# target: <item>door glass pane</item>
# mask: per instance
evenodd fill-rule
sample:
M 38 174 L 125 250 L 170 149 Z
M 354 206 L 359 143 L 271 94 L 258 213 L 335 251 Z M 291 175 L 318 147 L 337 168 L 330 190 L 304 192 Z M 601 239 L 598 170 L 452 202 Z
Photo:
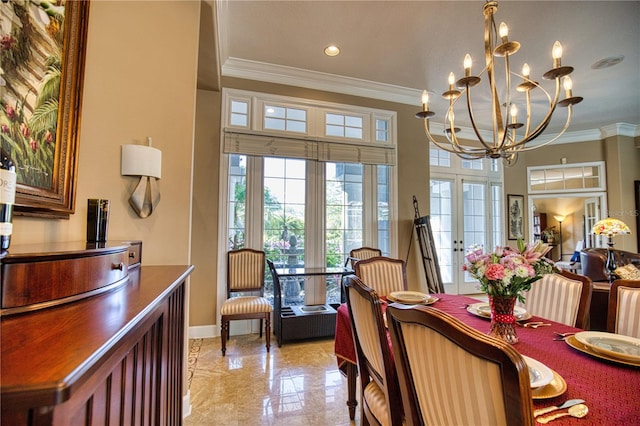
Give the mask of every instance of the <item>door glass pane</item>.
M 264 250 L 268 259 L 272 260 L 277 268 L 304 267 L 304 254 L 305 230 L 304 226 L 305 214 L 305 188 L 306 164 L 305 160 L 301 160 L 277 158 L 264 158 L 264 222 L 263 226 L 264 238 Z M 304 280 L 287 280 L 282 283 L 283 305 L 304 304 Z M 267 297 L 272 298 L 273 294 L 272 282 L 265 291 Z
M 463 235 L 463 247 L 467 248 L 473 245 L 480 245 L 489 249 L 487 246 L 486 218 L 485 205 L 486 200 L 485 191 L 486 185 L 482 183 L 471 183 L 465 182 L 463 185 L 463 220 L 464 224 Z M 475 281 L 465 272 L 465 282 L 470 282 Z
M 326 227 L 325 254 L 326 265 L 332 267 L 344 265 L 345 260 L 350 250 L 362 246 L 363 236 L 363 165 L 348 163 L 326 163 L 325 170 L 325 186 L 326 200 L 325 219 Z M 341 277 L 335 277 L 327 277 L 326 284 L 327 303 L 341 303 Z
M 390 166 L 380 165 L 377 168 L 377 213 L 378 235 L 378 247 L 382 252 L 383 255 L 388 256 L 390 253 L 390 235 L 389 212 L 389 194 Z
M 453 182 L 445 180 L 430 179 L 430 219 L 434 241 L 436 248 L 441 275 L 443 283 L 453 283 L 453 270 L 454 264 L 452 256 L 453 250 L 453 216 L 452 212 L 453 192 Z
M 247 157 L 242 155 L 230 155 L 229 160 L 229 185 L 228 192 L 229 202 L 228 206 L 229 210 L 228 215 L 228 249 L 233 250 L 240 249 L 245 247 L 245 227 L 246 187 L 246 163 Z

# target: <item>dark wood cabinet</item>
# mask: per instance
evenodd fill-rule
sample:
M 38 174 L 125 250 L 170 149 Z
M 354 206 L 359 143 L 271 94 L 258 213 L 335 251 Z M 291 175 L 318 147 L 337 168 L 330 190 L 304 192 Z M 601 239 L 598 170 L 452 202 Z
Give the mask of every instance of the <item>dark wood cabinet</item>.
M 542 235 L 542 231 L 547 228 L 547 217 L 546 213 L 533 213 L 533 239 L 536 241 L 541 239 Z
M 182 423 L 182 392 L 183 380 L 185 280 L 192 271 L 192 266 L 136 266 L 136 261 L 127 261 L 129 249 L 125 249 L 124 282 L 104 292 L 67 300 L 63 303 L 49 306 L 40 304 L 37 308 L 23 312 L 5 311 L 0 323 L 1 365 L 1 425 L 106 425 L 117 424 L 140 425 L 178 425 Z M 91 248 L 92 256 L 82 256 L 86 251 L 65 249 L 66 257 L 59 250 L 33 254 L 33 262 L 49 265 L 52 271 L 65 265 L 72 270 L 75 257 L 99 264 L 103 261 L 89 258 L 105 256 L 110 259 L 105 264 L 112 265 L 113 247 Z M 2 283 L 14 284 L 15 279 L 27 281 L 18 288 L 37 289 L 43 273 L 12 276 L 19 254 L 12 253 L 2 259 Z M 80 288 L 93 287 L 85 281 L 96 280 L 93 268 L 80 266 L 81 275 L 69 271 L 52 274 L 59 280 L 71 273 Z M 59 281 L 57 287 L 67 287 L 72 284 Z

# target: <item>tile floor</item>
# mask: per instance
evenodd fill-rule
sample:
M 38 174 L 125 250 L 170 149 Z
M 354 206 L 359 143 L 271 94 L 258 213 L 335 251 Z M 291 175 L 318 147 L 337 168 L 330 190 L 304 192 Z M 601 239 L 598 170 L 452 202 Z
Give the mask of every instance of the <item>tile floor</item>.
M 350 421 L 346 404 L 347 394 L 347 380 L 338 370 L 333 348 L 333 339 L 329 339 L 295 342 L 285 342 L 279 349 L 273 336 L 271 352 L 267 354 L 264 342 L 257 334 L 232 337 L 228 343 L 226 357 L 221 357 L 220 338 L 190 340 L 189 375 L 192 411 L 184 422 L 184 426 L 229 426 L 282 425 L 291 426 L 314 425 L 331 426 L 354 425 L 359 423 L 360 411 L 358 406 L 355 422 Z

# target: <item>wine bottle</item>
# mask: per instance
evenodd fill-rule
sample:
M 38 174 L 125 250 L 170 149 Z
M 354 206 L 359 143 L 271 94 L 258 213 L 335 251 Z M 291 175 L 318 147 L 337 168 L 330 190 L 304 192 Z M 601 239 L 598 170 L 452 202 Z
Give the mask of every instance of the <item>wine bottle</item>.
M 12 223 L 13 205 L 15 202 L 16 180 L 15 166 L 3 148 L 0 152 L 0 251 L 4 252 L 9 248 L 12 231 Z

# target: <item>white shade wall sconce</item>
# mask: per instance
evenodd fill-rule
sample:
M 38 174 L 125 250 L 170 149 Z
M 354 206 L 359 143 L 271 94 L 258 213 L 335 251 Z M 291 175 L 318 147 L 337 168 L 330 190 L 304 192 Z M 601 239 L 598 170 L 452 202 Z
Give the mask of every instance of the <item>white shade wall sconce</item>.
M 144 218 L 150 216 L 160 202 L 160 195 L 158 187 L 157 180 L 161 178 L 161 170 L 162 154 L 160 150 L 152 147 L 152 141 L 151 137 L 147 137 L 147 142 L 148 146 L 140 145 L 122 145 L 121 170 L 121 175 L 126 176 L 140 176 L 140 181 L 131 195 L 129 199 L 129 203 L 139 217 Z

